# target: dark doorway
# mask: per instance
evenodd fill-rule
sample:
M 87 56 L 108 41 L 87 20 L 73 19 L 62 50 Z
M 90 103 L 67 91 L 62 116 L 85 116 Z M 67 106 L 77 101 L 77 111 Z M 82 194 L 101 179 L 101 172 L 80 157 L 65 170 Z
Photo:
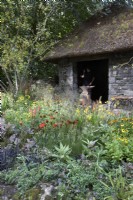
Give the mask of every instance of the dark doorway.
M 95 101 L 100 99 L 103 103 L 107 101 L 108 99 L 108 60 L 107 59 L 105 60 L 84 61 L 80 62 L 77 63 L 78 79 L 78 87 L 84 85 L 90 85 L 95 86 L 92 90 L 91 94 L 91 98 L 94 102 Z

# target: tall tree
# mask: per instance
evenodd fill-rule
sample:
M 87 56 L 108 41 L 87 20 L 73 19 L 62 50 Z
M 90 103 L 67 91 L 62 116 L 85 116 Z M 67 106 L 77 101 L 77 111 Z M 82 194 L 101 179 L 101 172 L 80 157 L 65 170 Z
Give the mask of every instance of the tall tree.
M 0 39 L 0 58 L 1 56 L 0 66 L 6 77 L 11 91 L 16 95 L 22 90 L 26 87 L 26 79 L 28 80 L 30 75 L 34 78 L 38 77 L 39 72 L 44 76 L 49 68 L 41 61 L 46 52 L 57 42 L 68 33 L 73 30 L 73 28 L 93 14 L 97 10 L 102 9 L 105 3 L 108 4 L 115 1 L 108 0 L 104 1 L 100 0 L 79 0 L 81 1 L 73 0 L 37 0 L 31 1 L 22 0 L 24 1 L 14 0 L 4 0 L 0 2 L 0 11 L 1 15 L 0 24 L 0 30 L 1 34 Z M 127 0 L 118 0 L 114 2 L 124 3 Z M 128 0 L 128 3 L 131 4 L 131 0 Z M 2 73 L 0 79 L 3 76 Z

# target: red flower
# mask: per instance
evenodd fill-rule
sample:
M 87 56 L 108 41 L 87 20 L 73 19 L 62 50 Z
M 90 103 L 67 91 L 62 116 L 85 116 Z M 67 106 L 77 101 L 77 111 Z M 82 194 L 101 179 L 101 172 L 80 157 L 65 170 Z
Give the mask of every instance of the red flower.
M 39 123 L 39 128 L 43 128 L 47 125 L 45 123 L 41 123 L 40 125 Z
M 54 125 L 53 123 L 53 126 L 54 128 L 59 126 L 58 125 L 56 122 Z
M 50 119 L 56 119 L 52 116 L 50 116 Z
M 66 123 L 67 125 L 73 123 L 69 120 L 67 120 Z
M 78 124 L 78 120 L 76 120 L 72 122 L 74 123 L 72 124 L 76 124 L 74 125 Z

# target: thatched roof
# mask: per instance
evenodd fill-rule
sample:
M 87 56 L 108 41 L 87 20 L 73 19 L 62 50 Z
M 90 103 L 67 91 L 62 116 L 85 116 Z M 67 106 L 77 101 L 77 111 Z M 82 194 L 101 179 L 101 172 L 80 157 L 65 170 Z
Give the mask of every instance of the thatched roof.
M 103 14 L 97 15 L 92 17 L 78 28 L 73 33 L 56 45 L 53 48 L 45 57 L 44 60 L 49 61 L 56 62 L 62 58 L 71 58 L 85 56 L 89 56 L 102 54 L 122 51 L 127 50 L 133 50 L 133 9 L 123 8 L 119 9 L 121 10 L 114 9 L 111 13 L 107 15 Z

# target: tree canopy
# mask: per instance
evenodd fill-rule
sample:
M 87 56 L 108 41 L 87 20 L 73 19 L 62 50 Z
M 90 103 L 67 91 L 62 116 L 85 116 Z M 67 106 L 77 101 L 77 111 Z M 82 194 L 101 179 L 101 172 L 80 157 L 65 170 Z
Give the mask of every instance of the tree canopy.
M 6 77 L 10 90 L 17 94 L 19 90 L 23 88 L 26 82 L 26 77 L 28 80 L 30 76 L 34 79 L 38 78 L 43 78 L 46 74 L 50 74 L 54 73 L 53 68 L 49 67 L 48 65 L 44 64 L 42 59 L 45 54 L 56 43 L 62 38 L 66 35 L 73 30 L 73 28 L 88 18 L 92 15 L 98 10 L 102 10 L 103 6 L 111 4 L 115 2 L 120 5 L 125 3 L 131 7 L 133 0 L 119 0 L 115 1 L 107 0 L 79 0 L 81 1 L 73 0 L 25 0 L 21 1 L 17 0 L 4 0 L 0 2 L 0 32 L 1 30 L 0 43 L 1 48 L 0 51 L 0 55 L 1 59 L 0 64 L 1 71 L 0 78 L 0 84 L 3 89 L 5 83 L 2 78 Z

